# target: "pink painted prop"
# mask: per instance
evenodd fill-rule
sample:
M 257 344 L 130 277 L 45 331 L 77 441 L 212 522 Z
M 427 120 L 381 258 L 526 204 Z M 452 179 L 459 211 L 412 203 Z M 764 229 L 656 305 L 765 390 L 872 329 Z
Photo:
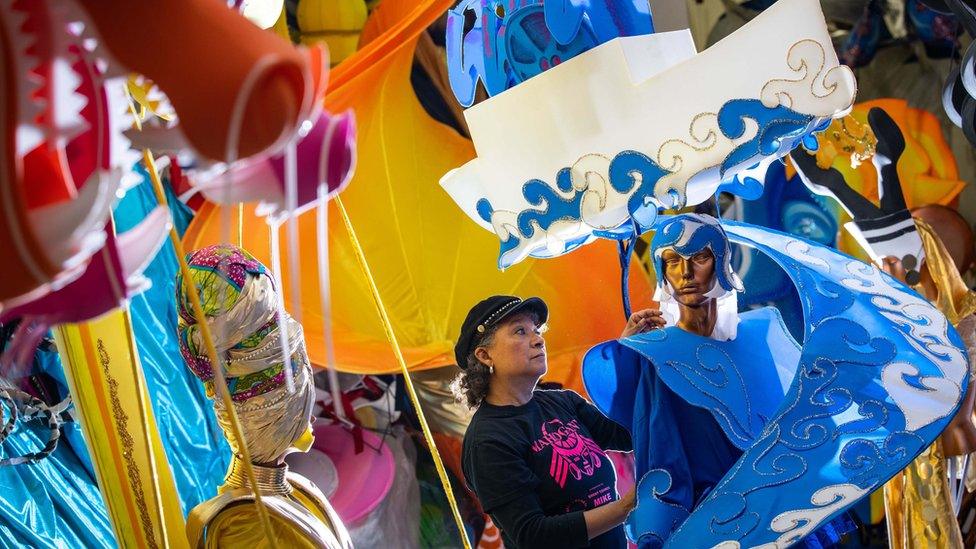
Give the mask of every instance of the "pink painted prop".
M 340 425 L 318 423 L 313 428 L 315 439 L 313 448 L 325 454 L 335 467 L 339 484 L 329 499 L 335 510 L 346 525 L 355 525 L 375 509 L 386 496 L 393 484 L 395 473 L 395 464 L 391 450 L 377 435 L 369 431 L 363 431 L 365 449 L 356 455 L 353 435 Z M 328 490 L 329 486 L 319 486 L 322 491 Z
M 7 221 L 12 224 L 11 247 L 19 253 L 9 255 L 7 284 L 0 288 L 0 306 L 10 308 L 66 287 L 83 274 L 89 261 L 107 244 L 104 228 L 119 187 L 139 180 L 134 174 L 123 175 L 136 159 L 121 131 L 130 124 L 122 80 L 116 77 L 125 75 L 98 51 L 96 42 L 72 14 L 68 3 L 45 0 L 16 0 L 0 11 L 0 18 L 10 39 L 9 64 L 3 78 L 14 82 L 17 106 L 2 130 L 7 141 L 13 136 L 13 155 L 7 150 L 6 163 L 0 170 L 10 177 L 0 177 L 0 185 L 9 203 L 5 205 Z M 25 280 L 17 263 L 29 258 L 30 280 Z
M 355 121 L 353 111 L 347 111 L 335 116 L 323 111 L 318 116 L 308 133 L 299 139 L 297 146 L 297 205 L 291 215 L 298 215 L 314 206 L 318 196 L 318 189 L 321 183 L 327 183 L 330 197 L 342 191 L 351 179 L 355 160 Z M 210 201 L 223 205 L 260 201 L 258 215 L 279 217 L 286 213 L 285 200 L 285 151 L 240 162 L 234 165 L 229 171 L 192 183 Z
M 50 327 L 57 324 L 89 321 L 122 306 L 132 296 L 148 288 L 149 282 L 141 274 L 161 247 L 167 236 L 170 225 L 169 211 L 161 206 L 155 209 L 137 226 L 116 237 L 111 222 L 104 228 L 108 239 L 104 247 L 92 257 L 81 276 L 59 290 L 48 293 L 38 298 L 0 310 L 0 324 L 18 318 L 22 319 L 9 346 L 0 358 L 0 370 L 11 379 L 19 378 L 29 364 L 38 344 Z

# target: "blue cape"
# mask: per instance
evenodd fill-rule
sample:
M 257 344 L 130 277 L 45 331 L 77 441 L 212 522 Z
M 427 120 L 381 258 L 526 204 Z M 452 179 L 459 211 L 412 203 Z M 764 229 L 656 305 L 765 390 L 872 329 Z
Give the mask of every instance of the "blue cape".
M 584 360 L 583 377 L 593 402 L 612 419 L 629 428 L 634 440 L 636 475 L 645 491 L 652 485 L 659 486 L 657 497 L 642 503 L 645 512 L 632 516 L 627 525 L 628 534 L 634 539 L 659 547 L 756 439 L 781 404 L 796 372 L 801 348 L 790 335 L 776 309 L 766 308 L 742 313 L 735 340 L 720 341 L 694 334 L 673 326 L 593 347 Z

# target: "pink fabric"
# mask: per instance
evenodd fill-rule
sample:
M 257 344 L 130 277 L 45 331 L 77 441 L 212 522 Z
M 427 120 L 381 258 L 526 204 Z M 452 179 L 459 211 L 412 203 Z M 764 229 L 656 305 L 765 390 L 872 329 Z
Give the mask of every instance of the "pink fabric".
M 366 447 L 362 453 L 356 454 L 354 441 L 351 433 L 340 425 L 328 425 L 319 423 L 312 428 L 315 436 L 314 448 L 326 454 L 336 467 L 338 482 L 338 486 L 334 494 L 328 499 L 345 524 L 352 525 L 365 517 L 377 507 L 386 496 L 393 483 L 395 472 L 395 464 L 391 450 L 377 435 L 369 431 L 363 432 Z

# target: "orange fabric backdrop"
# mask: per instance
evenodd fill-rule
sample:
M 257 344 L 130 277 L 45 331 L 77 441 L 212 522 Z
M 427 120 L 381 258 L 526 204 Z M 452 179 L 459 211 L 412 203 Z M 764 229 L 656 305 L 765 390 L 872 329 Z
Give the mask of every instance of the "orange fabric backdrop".
M 364 28 L 365 47 L 336 67 L 331 75 L 326 107 L 333 113 L 352 108 L 356 114 L 358 157 L 356 175 L 341 197 L 357 233 L 411 370 L 454 364 L 453 343 L 465 314 L 472 304 L 493 293 L 545 298 L 551 309 L 550 330 L 546 337 L 550 356 L 550 379 L 582 391 L 579 369 L 582 354 L 594 343 L 617 337 L 624 323 L 619 285 L 620 272 L 615 243 L 597 242 L 554 260 L 527 260 L 501 273 L 496 267 L 498 238 L 472 222 L 437 184 L 443 174 L 475 156 L 471 142 L 428 116 L 418 101 L 409 80 L 417 36 L 452 4 L 450 0 L 385 0 Z M 396 372 L 397 365 L 335 205 L 330 206 L 330 259 L 334 336 L 337 365 L 341 371 L 372 374 Z M 314 211 L 300 217 L 301 311 L 309 353 L 313 363 L 324 366 L 325 358 L 318 287 Z M 200 211 L 183 239 L 189 251 L 221 240 L 221 209 L 209 204 Z M 268 265 L 270 261 L 269 227 L 253 215 L 253 205 L 248 205 L 243 218 L 243 246 Z M 635 310 L 651 304 L 652 287 L 636 262 L 631 270 L 630 289 Z M 237 207 L 230 209 L 230 241 L 237 240 Z M 283 250 L 283 265 L 288 265 L 287 250 Z M 281 241 L 286 242 L 285 228 L 281 229 Z M 292 283 L 285 272 L 284 285 Z

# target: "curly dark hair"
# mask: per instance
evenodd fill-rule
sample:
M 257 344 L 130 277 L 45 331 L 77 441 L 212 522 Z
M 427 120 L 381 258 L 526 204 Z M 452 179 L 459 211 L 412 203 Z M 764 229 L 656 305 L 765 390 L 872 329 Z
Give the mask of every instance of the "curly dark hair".
M 495 325 L 488 328 L 473 347 L 472 352 L 466 357 L 467 365 L 457 376 L 451 386 L 452 391 L 457 401 L 465 403 L 470 408 L 477 408 L 488 394 L 491 373 L 489 367 L 478 359 L 475 355 L 476 347 L 490 345 L 499 326 Z

